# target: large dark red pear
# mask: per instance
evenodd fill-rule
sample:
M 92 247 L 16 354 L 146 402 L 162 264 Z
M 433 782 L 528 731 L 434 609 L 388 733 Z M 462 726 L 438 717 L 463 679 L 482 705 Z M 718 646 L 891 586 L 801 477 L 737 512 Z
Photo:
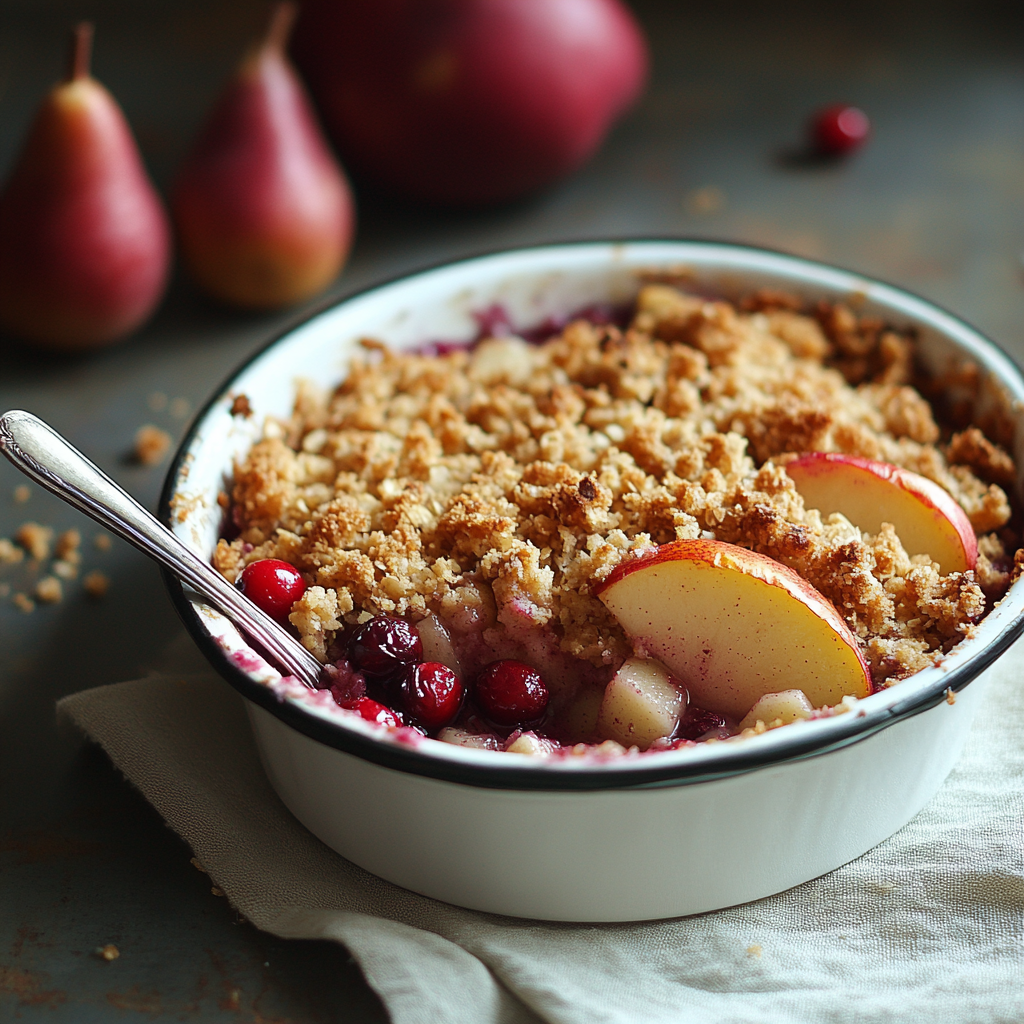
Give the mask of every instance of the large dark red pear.
M 277 308 L 295 304 L 320 292 L 337 276 L 349 252 L 354 228 L 354 208 L 349 184 L 323 137 L 308 98 L 283 50 L 296 12 L 293 3 L 276 7 L 267 36 L 243 61 L 234 77 L 230 80 L 178 174 L 172 192 L 172 208 L 185 264 L 199 286 L 223 302 L 245 308 Z
M 127 122 L 112 95 L 89 74 L 92 26 L 84 23 L 75 30 L 69 76 L 48 94 L 37 114 L 25 145 L 0 196 L 0 328 L 20 338 L 50 348 L 83 349 L 105 345 L 127 336 L 147 319 L 163 295 L 170 261 L 170 231 L 165 212 L 144 167 Z
M 645 82 L 648 60 L 644 36 L 629 8 L 619 0 L 304 0 L 292 45 L 293 54 L 344 162 L 368 182 L 408 198 L 455 206 L 473 206 L 507 201 L 534 191 L 577 169 L 595 153 L 613 121 L 636 100 Z

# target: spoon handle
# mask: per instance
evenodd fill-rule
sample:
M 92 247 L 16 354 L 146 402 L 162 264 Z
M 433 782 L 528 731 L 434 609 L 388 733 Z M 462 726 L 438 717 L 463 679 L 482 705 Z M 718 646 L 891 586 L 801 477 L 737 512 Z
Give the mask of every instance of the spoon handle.
M 189 549 L 148 511 L 47 424 L 28 412 L 13 410 L 0 416 L 0 450 L 16 467 L 51 492 L 158 561 L 261 644 L 287 670 L 306 685 L 315 689 L 321 670 L 320 662 L 280 625 L 227 582 L 219 572 Z

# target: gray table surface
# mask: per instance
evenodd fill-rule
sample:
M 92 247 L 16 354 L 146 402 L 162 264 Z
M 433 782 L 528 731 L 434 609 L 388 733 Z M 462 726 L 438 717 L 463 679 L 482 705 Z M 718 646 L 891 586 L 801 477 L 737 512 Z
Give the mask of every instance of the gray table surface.
M 765 245 L 832 262 L 903 285 L 963 315 L 1020 359 L 1024 354 L 1024 37 L 1020 5 L 1011 3 L 808 3 L 702 5 L 644 0 L 636 5 L 654 47 L 654 75 L 647 95 L 583 172 L 541 196 L 494 211 L 458 214 L 410 209 L 384 199 L 361 197 L 361 230 L 349 265 L 328 294 L 340 297 L 383 279 L 442 260 L 509 246 L 568 239 L 656 235 L 720 238 Z M 84 570 L 99 568 L 112 579 L 106 600 L 90 603 L 73 583 L 62 602 L 24 614 L 5 598 L 0 608 L 0 1019 L 90 1022 L 112 1020 L 381 1021 L 387 1016 L 343 950 L 328 943 L 283 942 L 260 933 L 241 920 L 190 863 L 190 852 L 97 750 L 54 716 L 54 700 L 74 690 L 137 676 L 182 632 L 154 566 L 119 541 L 107 552 L 93 547 L 94 526 L 33 486 L 27 503 L 15 501 L 16 471 L 0 464 L 0 538 L 28 520 L 84 532 Z M 0 173 L 8 168 L 36 103 L 61 72 L 67 27 L 82 15 L 97 20 L 94 71 L 123 103 L 157 182 L 164 187 L 210 99 L 265 15 L 260 5 L 218 0 L 67 2 L 0 3 Z M 154 507 L 165 470 L 134 466 L 126 459 L 137 427 L 152 422 L 180 438 L 192 413 L 229 371 L 303 311 L 255 316 L 223 311 L 203 299 L 179 275 L 156 318 L 127 344 L 86 358 L 39 357 L 1 338 L 0 408 L 27 407 L 48 420 L 150 507 Z M 876 132 L 870 146 L 847 162 L 826 167 L 793 159 L 808 111 L 835 100 L 856 102 L 869 112 Z M 29 590 L 39 571 L 28 564 L 0 568 L 0 583 Z M 122 955 L 108 964 L 94 952 L 114 942 Z

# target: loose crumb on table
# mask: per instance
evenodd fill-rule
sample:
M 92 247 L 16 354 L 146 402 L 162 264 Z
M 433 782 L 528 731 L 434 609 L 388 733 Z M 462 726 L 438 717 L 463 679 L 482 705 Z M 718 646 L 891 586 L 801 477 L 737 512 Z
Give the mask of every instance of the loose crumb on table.
M 135 460 L 140 464 L 151 466 L 159 464 L 165 457 L 172 443 L 172 438 L 168 432 L 153 425 L 144 425 L 137 431 L 134 442 L 133 452 Z
M 37 561 L 43 561 L 49 557 L 54 534 L 54 529 L 34 522 L 26 522 L 20 527 L 15 535 L 15 539 L 29 554 L 31 558 Z
M 28 485 L 22 484 L 14 487 L 13 496 L 16 503 L 25 503 L 31 498 L 31 490 Z
M 183 419 L 187 417 L 191 411 L 191 404 L 188 399 L 181 397 L 176 397 L 170 402 L 169 409 L 169 413 L 173 419 Z
M 40 602 L 49 604 L 58 603 L 63 600 L 63 588 L 60 579 L 52 575 L 41 578 L 37 583 L 34 590 L 34 596 Z
M 0 564 L 14 564 L 22 561 L 24 557 L 24 551 L 6 538 L 0 538 Z
M 57 560 L 52 563 L 51 568 L 54 574 L 62 580 L 69 581 L 75 579 L 78 574 L 79 568 L 77 563 L 65 560 Z
M 722 212 L 726 206 L 726 196 L 720 188 L 712 185 L 695 189 L 686 196 L 684 206 L 687 212 L 693 216 L 712 216 Z
M 89 597 L 95 600 L 102 599 L 108 591 L 110 584 L 110 580 L 105 574 L 98 570 L 93 570 L 84 577 L 82 583 L 84 591 Z
M 61 533 L 57 539 L 54 551 L 56 558 L 76 564 L 80 561 L 81 534 L 79 530 L 72 528 Z

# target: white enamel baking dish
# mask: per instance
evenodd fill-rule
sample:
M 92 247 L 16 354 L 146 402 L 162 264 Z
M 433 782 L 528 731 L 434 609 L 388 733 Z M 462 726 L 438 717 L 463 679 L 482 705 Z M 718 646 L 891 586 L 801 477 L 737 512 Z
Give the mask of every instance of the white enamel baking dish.
M 1024 629 L 1024 583 L 1017 581 L 1001 604 L 940 664 L 859 703 L 849 714 L 785 727 L 754 738 L 595 764 L 564 763 L 397 738 L 282 679 L 227 621 L 169 578 L 169 588 L 189 630 L 214 665 L 244 698 L 263 763 L 276 792 L 299 820 L 333 849 L 367 870 L 411 890 L 465 907 L 528 918 L 597 922 L 664 918 L 713 910 L 773 894 L 827 872 L 867 851 L 908 822 L 936 792 L 956 761 L 968 731 L 988 667 Z M 764 287 L 783 288 L 812 300 L 838 297 L 920 334 L 921 357 L 933 370 L 970 360 L 982 370 L 976 410 L 998 408 L 1017 423 L 1016 459 L 1024 466 L 1021 425 L 1024 379 L 998 347 L 963 322 L 907 292 L 831 267 L 750 247 L 686 241 L 641 241 L 545 246 L 470 259 L 400 279 L 345 300 L 284 334 L 239 370 L 199 414 L 169 474 L 161 512 L 178 535 L 203 555 L 211 556 L 222 521 L 217 492 L 229 489 L 232 464 L 259 436 L 265 415 L 287 416 L 299 377 L 333 387 L 343 376 L 355 342 L 369 335 L 399 349 L 435 340 L 470 340 L 478 330 L 473 314 L 499 302 L 522 329 L 598 302 L 629 302 L 645 272 L 687 269 L 696 288 L 728 297 Z M 231 416 L 232 401 L 246 395 L 255 415 Z

